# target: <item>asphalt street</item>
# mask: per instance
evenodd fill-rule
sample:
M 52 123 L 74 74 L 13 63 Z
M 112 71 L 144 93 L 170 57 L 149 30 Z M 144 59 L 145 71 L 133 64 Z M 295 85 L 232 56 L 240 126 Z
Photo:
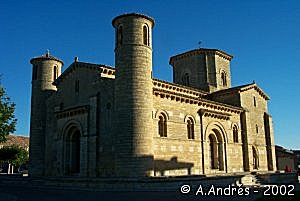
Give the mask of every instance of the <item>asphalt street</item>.
M 233 197 L 233 196 L 222 197 L 218 196 L 217 197 L 211 196 L 197 196 L 194 194 L 181 194 L 179 189 L 177 192 L 123 192 L 125 191 L 117 192 L 108 192 L 93 190 L 75 190 L 59 188 L 47 187 L 40 186 L 40 187 L 33 186 L 27 185 L 25 186 L 13 184 L 6 185 L 0 184 L 0 201 L 128 201 L 166 201 L 170 200 L 175 201 L 182 201 L 180 200 L 189 201 L 189 200 L 193 201 L 206 200 L 204 201 L 223 200 L 237 201 L 244 200 L 256 200 L 259 196 L 258 194 L 254 195 Z

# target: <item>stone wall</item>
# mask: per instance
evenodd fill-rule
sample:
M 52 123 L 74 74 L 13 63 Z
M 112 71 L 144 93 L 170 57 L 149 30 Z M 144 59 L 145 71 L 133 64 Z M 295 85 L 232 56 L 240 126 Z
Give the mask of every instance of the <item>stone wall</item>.
M 240 95 L 241 106 L 246 110 L 245 116 L 247 124 L 246 126 L 247 134 L 247 138 L 249 162 L 250 171 L 254 170 L 253 169 L 253 149 L 256 150 L 259 158 L 258 165 L 258 170 L 268 171 L 267 153 L 266 148 L 266 143 L 264 123 L 264 113 L 267 112 L 267 102 L 264 97 L 262 97 L 254 88 L 246 91 L 243 91 Z
M 173 67 L 173 81 L 178 84 L 185 85 L 206 91 L 213 92 L 219 90 L 226 89 L 231 87 L 231 83 L 230 62 L 231 57 L 228 55 L 225 56 L 216 50 L 202 49 L 197 49 L 173 57 L 170 59 L 170 63 Z M 226 85 L 224 86 L 221 79 L 221 73 L 225 71 L 226 77 Z M 188 83 L 184 83 L 186 74 L 188 75 L 189 81 Z
M 230 120 L 220 119 L 213 117 L 204 116 L 202 121 L 203 127 L 203 142 L 201 136 L 201 128 L 200 117 L 198 113 L 202 108 L 195 104 L 186 103 L 172 100 L 167 98 L 162 98 L 159 96 L 154 96 L 154 103 L 155 106 L 153 112 L 154 119 L 153 123 L 154 127 L 154 152 L 155 166 L 157 175 L 178 175 L 201 174 L 218 174 L 226 172 L 243 172 L 243 156 L 241 138 L 241 133 L 240 118 L 239 114 L 230 113 Z M 213 129 L 218 129 L 222 132 L 224 147 L 223 158 L 224 156 L 224 171 L 212 170 L 210 166 L 209 147 L 209 141 L 208 137 Z M 161 112 L 167 115 L 167 137 L 160 137 L 158 133 L 158 117 Z M 188 116 L 195 120 L 195 126 L 194 130 L 195 134 L 195 139 L 188 139 L 187 132 L 187 125 L 185 120 Z M 236 125 L 238 129 L 239 143 L 233 143 L 233 126 Z M 204 171 L 202 163 L 204 160 Z M 203 152 L 202 152 L 202 144 L 203 146 Z
M 117 39 L 115 51 L 115 60 L 116 70 L 114 98 L 115 98 L 115 119 L 117 126 L 113 127 L 116 139 L 114 144 L 116 149 L 115 160 L 115 174 L 124 177 L 128 177 L 149 176 L 153 175 L 153 140 L 152 131 L 153 127 L 152 123 L 151 114 L 153 106 L 152 97 L 153 84 L 152 83 L 152 28 L 155 22 L 149 17 L 137 14 L 125 14 L 117 17 L 113 21 L 113 25 L 116 30 Z
M 32 176 L 40 176 L 44 174 L 45 165 L 45 161 L 44 157 L 45 153 L 45 134 L 47 118 L 46 117 L 47 107 L 46 103 L 47 99 L 56 91 L 56 87 L 52 84 L 54 80 L 54 68 L 55 66 L 57 75 L 60 75 L 61 70 L 62 62 L 55 59 L 50 58 L 49 55 L 31 59 L 30 63 L 31 62 L 33 66 L 32 88 L 31 105 L 30 128 L 30 144 L 29 153 L 30 159 L 29 166 L 30 172 L 28 173 Z
M 113 172 L 114 160 L 113 149 L 112 145 L 114 138 L 112 131 L 113 122 L 113 118 L 114 98 L 113 100 L 114 87 L 112 79 L 105 77 L 101 78 L 99 73 L 100 69 L 90 68 L 94 66 L 80 63 L 76 63 L 71 66 L 71 70 L 58 87 L 58 92 L 47 101 L 47 124 L 45 161 L 46 159 L 46 170 L 45 174 L 51 176 L 61 176 L 66 174 L 65 170 L 66 162 L 66 143 L 65 139 L 68 134 L 69 127 L 75 127 L 80 130 L 81 137 L 80 140 L 80 176 L 112 175 Z M 79 80 L 79 91 L 75 90 L 75 82 Z

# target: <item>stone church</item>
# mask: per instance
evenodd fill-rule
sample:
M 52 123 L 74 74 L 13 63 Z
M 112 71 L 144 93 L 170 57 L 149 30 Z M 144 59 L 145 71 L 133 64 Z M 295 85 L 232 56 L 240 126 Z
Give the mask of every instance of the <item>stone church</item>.
M 222 175 L 245 172 L 259 171 L 263 172 L 276 170 L 276 164 L 272 120 L 267 107 L 269 96 L 255 83 L 232 87 L 231 82 L 230 63 L 232 56 L 221 50 L 201 48 L 182 53 L 171 57 L 169 62 L 173 69 L 173 83 L 153 78 L 152 73 L 152 30 L 155 21 L 150 17 L 142 14 L 132 13 L 121 15 L 113 19 L 112 24 L 115 29 L 115 67 L 105 65 L 82 62 L 76 59 L 64 72 L 60 72 L 64 62 L 48 53 L 31 59 L 32 69 L 32 85 L 30 139 L 30 164 L 29 175 L 34 176 L 114 177 L 147 177 L 197 175 Z

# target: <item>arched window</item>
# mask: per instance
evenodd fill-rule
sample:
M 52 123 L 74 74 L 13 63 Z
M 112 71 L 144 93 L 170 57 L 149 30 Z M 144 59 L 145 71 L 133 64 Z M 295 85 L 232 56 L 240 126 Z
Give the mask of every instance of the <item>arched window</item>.
M 188 118 L 187 123 L 187 129 L 188 139 L 194 139 L 194 123 L 192 118 Z
M 159 133 L 160 137 L 167 137 L 167 120 L 165 114 L 163 114 L 163 113 L 159 115 L 158 128 Z
M 147 25 L 144 25 L 143 28 L 143 44 L 149 46 L 149 30 Z
M 188 86 L 190 86 L 190 81 L 189 74 L 187 73 L 185 73 L 182 78 L 182 81 L 183 85 Z
M 123 43 L 123 26 L 121 25 L 117 28 L 116 39 L 117 43 L 117 47 L 121 47 L 121 46 Z
M 226 73 L 223 71 L 221 74 L 222 86 L 227 86 L 227 80 Z
M 233 129 L 233 139 L 234 143 L 238 143 L 238 130 L 236 126 L 234 126 Z
M 55 81 L 57 77 L 58 73 L 58 71 L 57 66 L 54 66 L 53 71 L 53 80 Z

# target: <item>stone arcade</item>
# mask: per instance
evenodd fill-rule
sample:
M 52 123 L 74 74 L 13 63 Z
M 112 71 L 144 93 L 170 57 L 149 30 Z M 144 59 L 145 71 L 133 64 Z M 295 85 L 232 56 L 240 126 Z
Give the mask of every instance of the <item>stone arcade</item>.
M 173 83 L 152 78 L 152 30 L 155 20 L 142 14 L 131 13 L 116 17 L 112 22 L 116 31 L 115 54 L 115 68 L 106 65 L 81 62 L 76 59 L 65 71 L 61 72 L 63 62 L 49 53 L 29 60 L 33 67 L 30 136 L 30 176 L 116 177 L 146 177 L 190 175 L 214 175 L 256 171 L 275 171 L 276 167 L 272 120 L 267 108 L 268 95 L 255 83 L 231 87 L 230 63 L 232 56 L 218 49 L 196 49 L 171 57 L 170 62 L 173 68 Z

